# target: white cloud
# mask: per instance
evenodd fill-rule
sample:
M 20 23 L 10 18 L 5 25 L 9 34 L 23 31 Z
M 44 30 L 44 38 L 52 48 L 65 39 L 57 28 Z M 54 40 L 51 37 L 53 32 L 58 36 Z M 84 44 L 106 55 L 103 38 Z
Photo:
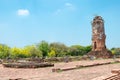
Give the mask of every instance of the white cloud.
M 22 16 L 28 16 L 30 14 L 29 10 L 25 9 L 20 9 L 17 11 L 17 15 Z
M 65 3 L 66 8 L 68 8 L 70 10 L 75 10 L 76 9 L 74 5 L 71 3 Z
M 72 7 L 70 6 L 74 6 L 70 3 L 65 3 L 65 6 Z
M 56 10 L 54 13 L 56 15 L 66 12 L 71 11 L 75 11 L 76 9 L 75 5 L 74 5 L 71 3 L 65 3 L 62 7 L 62 8 Z

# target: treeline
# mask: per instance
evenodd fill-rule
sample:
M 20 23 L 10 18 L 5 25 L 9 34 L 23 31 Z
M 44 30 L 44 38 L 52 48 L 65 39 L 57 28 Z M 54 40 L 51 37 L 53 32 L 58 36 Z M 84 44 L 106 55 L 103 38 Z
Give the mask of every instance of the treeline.
M 120 56 L 120 48 L 112 48 L 111 51 L 114 55 L 119 56 Z
M 18 47 L 10 48 L 9 46 L 2 44 L 0 44 L 0 57 L 1 59 L 8 58 L 33 58 L 38 57 L 42 58 L 51 57 L 57 57 L 72 56 L 81 56 L 87 54 L 90 50 L 91 52 L 91 46 L 85 46 L 77 45 L 73 45 L 69 47 L 62 43 L 56 42 L 50 43 L 49 45 L 49 43 L 45 41 L 41 41 L 41 42 L 34 45 L 26 46 L 23 48 L 16 48 Z

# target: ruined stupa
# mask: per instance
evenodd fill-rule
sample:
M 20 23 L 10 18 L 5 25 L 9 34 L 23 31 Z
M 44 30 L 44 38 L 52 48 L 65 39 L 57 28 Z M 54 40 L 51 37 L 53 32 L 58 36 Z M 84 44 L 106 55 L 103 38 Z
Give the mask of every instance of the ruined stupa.
M 112 57 L 112 53 L 111 52 L 107 50 L 105 42 L 106 40 L 106 38 L 104 26 L 104 21 L 101 16 L 95 16 L 95 17 L 92 22 L 92 51 L 87 54 L 90 56 L 94 56 L 98 58 L 101 58 L 99 57 L 104 58 L 108 58 Z

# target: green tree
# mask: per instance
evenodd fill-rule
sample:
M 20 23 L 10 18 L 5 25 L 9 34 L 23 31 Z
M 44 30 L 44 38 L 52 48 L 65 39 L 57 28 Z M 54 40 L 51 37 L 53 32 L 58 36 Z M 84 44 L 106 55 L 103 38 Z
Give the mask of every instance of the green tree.
M 111 50 L 112 54 L 115 55 L 116 51 L 115 50 Z
M 13 58 L 22 58 L 27 57 L 23 54 L 22 53 L 22 49 L 15 47 L 11 49 L 11 52 L 10 57 Z
M 78 45 L 71 45 L 73 46 L 69 47 L 69 54 L 72 56 L 79 56 L 80 55 L 81 56 L 89 52 L 90 50 L 91 52 L 91 46 L 86 46 L 86 47 Z
M 37 44 L 37 48 L 42 52 L 43 57 L 46 57 L 48 55 L 49 49 L 49 44 L 45 41 L 41 41 L 41 42 Z
M 85 52 L 87 53 L 91 51 L 92 50 L 92 46 L 90 45 L 85 47 L 84 48 Z
M 52 50 L 48 53 L 48 57 L 55 57 L 56 55 L 56 54 L 54 50 Z
M 50 44 L 50 49 L 54 50 L 56 54 L 56 57 L 61 57 L 66 56 L 68 51 L 68 47 L 67 46 L 63 44 L 58 42 L 55 42 Z
M 116 55 L 120 55 L 120 48 L 112 48 L 111 50 L 112 54 Z
M 33 45 L 29 46 L 24 47 L 23 51 L 24 55 L 25 53 L 27 57 L 42 57 L 42 52 L 41 51 L 37 49 L 38 48 Z
M 0 58 L 5 58 L 9 56 L 10 54 L 10 47 L 6 46 L 8 45 L 0 44 Z

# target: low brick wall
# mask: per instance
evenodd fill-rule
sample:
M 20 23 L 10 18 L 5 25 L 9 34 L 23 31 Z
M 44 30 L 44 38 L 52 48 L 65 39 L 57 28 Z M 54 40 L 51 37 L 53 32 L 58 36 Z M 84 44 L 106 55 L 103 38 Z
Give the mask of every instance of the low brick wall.
M 53 67 L 55 65 L 51 63 L 42 63 L 28 62 L 22 62 L 20 63 L 3 63 L 4 68 L 5 67 L 12 68 L 34 68 L 47 67 Z
M 97 63 L 86 65 L 77 65 L 73 67 L 65 68 L 53 68 L 52 71 L 53 72 L 65 71 L 77 69 L 89 67 L 92 67 L 97 66 L 110 64 L 115 63 L 120 63 L 120 61 L 117 61 L 113 62 L 109 62 L 101 63 Z

